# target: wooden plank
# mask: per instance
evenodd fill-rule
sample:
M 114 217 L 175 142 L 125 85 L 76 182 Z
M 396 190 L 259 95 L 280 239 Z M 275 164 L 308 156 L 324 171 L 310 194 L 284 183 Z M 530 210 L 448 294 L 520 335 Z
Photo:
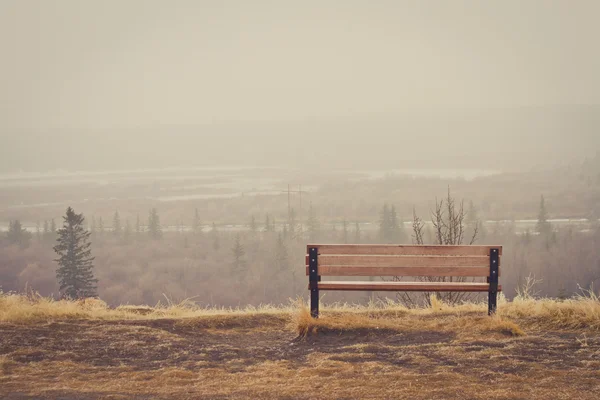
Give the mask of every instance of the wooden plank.
M 382 267 L 360 266 L 319 266 L 319 275 L 324 276 L 412 276 L 451 277 L 489 277 L 489 267 Z M 308 276 L 308 267 L 305 268 Z
M 489 288 L 489 283 L 457 282 L 380 282 L 358 281 L 324 281 L 318 283 L 319 290 L 356 291 L 398 291 L 443 292 L 487 292 Z M 498 291 L 501 291 L 501 287 L 499 284 Z
M 338 266 L 342 265 L 355 266 L 361 265 L 372 266 L 389 266 L 388 263 L 394 263 L 392 266 L 396 267 L 407 266 L 489 266 L 489 257 L 481 256 L 391 256 L 369 255 L 325 255 L 319 257 L 318 262 L 320 266 Z M 305 255 L 305 264 L 309 266 L 309 256 Z M 500 267 L 502 257 L 499 257 Z
M 490 249 L 498 247 L 500 255 L 502 255 L 502 246 L 489 246 L 469 245 L 453 246 L 423 245 L 392 245 L 350 244 L 310 244 L 306 247 L 318 247 L 320 255 L 346 254 L 361 255 L 402 255 L 409 256 L 428 255 L 433 256 L 437 255 L 450 256 L 489 256 Z
M 385 267 L 489 267 L 489 257 L 481 256 L 454 256 L 450 257 L 440 256 L 403 256 L 355 255 L 325 255 L 318 258 L 318 263 L 319 267 L 330 266 L 362 266 Z

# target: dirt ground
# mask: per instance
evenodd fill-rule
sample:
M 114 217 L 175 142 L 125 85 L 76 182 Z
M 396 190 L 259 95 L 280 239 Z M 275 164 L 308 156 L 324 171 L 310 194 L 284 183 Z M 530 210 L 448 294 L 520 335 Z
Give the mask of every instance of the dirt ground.
M 66 399 L 133 398 L 137 399 L 250 398 L 313 399 L 404 398 L 419 399 L 446 398 L 509 399 L 597 399 L 600 394 L 600 335 L 563 331 L 542 332 L 526 331 L 526 335 L 517 337 L 497 331 L 470 337 L 458 333 L 414 330 L 403 332 L 379 329 L 340 331 L 321 329 L 318 333 L 305 338 L 297 338 L 285 316 L 264 316 L 255 326 L 236 325 L 235 320 L 169 319 L 108 321 L 92 320 L 59 321 L 35 325 L 0 324 L 0 399 Z

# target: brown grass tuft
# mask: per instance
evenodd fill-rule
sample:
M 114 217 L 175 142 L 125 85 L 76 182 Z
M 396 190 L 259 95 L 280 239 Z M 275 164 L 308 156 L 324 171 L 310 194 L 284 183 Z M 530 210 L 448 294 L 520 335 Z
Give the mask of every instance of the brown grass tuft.
M 339 311 L 323 312 L 321 317 L 317 319 L 311 317 L 308 307 L 304 304 L 300 304 L 293 318 L 293 326 L 300 337 L 304 337 L 321 332 L 327 332 L 378 331 L 404 332 L 425 331 L 453 332 L 461 336 L 469 336 L 478 335 L 484 332 L 495 332 L 507 336 L 521 336 L 526 334 L 515 322 L 497 316 L 489 317 L 485 315 L 469 313 L 468 314 L 450 313 L 440 314 L 438 309 L 418 309 L 410 313 L 399 313 L 392 316 L 388 313 L 377 313 L 372 310 L 343 312 Z M 412 318 L 403 318 L 409 314 Z

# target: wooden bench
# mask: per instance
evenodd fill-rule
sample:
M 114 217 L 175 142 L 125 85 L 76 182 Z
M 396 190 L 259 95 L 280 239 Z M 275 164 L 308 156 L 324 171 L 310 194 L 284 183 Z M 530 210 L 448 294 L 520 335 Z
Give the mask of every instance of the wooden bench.
M 466 245 L 462 246 L 396 245 L 314 244 L 307 246 L 306 265 L 306 273 L 309 278 L 309 289 L 311 293 L 311 315 L 318 319 L 319 311 L 319 291 L 324 290 L 351 291 L 407 291 L 430 292 L 488 292 L 488 315 L 492 314 L 496 311 L 497 293 L 502 290 L 498 282 L 502 246 L 484 246 Z M 345 277 L 370 276 L 391 277 L 449 277 L 446 281 L 441 282 L 417 280 L 413 281 L 321 281 L 321 276 Z M 487 278 L 485 282 L 463 282 L 466 277 Z

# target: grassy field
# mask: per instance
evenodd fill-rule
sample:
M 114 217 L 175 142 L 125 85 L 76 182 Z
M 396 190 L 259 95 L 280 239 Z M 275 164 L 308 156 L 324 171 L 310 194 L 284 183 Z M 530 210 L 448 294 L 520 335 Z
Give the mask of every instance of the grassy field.
M 57 302 L 36 296 L 0 295 L 0 397 L 4 399 L 47 398 L 119 399 L 124 398 L 154 399 L 159 398 L 255 399 L 266 398 L 301 399 L 437 398 L 510 399 L 597 399 L 600 392 L 600 302 L 592 295 L 560 302 L 519 297 L 513 302 L 501 301 L 497 317 L 486 317 L 484 305 L 470 304 L 452 307 L 435 302 L 431 308 L 410 310 L 394 303 L 360 307 L 342 305 L 325 307 L 319 320 L 312 319 L 303 303 L 281 308 L 268 307 L 239 310 L 199 309 L 187 303 L 154 307 L 124 307 L 109 309 L 101 301 Z

